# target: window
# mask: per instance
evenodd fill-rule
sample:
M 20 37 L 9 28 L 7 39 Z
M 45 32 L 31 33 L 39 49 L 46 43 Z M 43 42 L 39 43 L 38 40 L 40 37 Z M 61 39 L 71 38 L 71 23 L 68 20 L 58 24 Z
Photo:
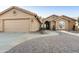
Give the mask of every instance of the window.
M 59 21 L 59 29 L 65 29 L 65 22 L 63 21 Z

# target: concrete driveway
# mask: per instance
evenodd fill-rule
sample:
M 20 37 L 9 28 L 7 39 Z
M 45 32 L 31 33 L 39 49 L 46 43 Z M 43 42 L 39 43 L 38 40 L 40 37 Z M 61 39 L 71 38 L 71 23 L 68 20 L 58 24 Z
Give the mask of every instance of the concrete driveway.
M 67 33 L 59 32 L 59 35 L 54 36 L 50 36 L 42 37 L 30 40 L 24 42 L 16 46 L 8 51 L 6 52 L 11 53 L 79 53 L 79 36 L 72 35 Z
M 18 40 L 16 39 L 23 35 L 27 33 L 0 33 L 0 52 L 3 52 L 8 50 L 8 48 L 9 50 L 12 45 L 11 43 L 14 41 Z
M 7 51 L 13 47 L 27 40 L 31 40 L 31 39 L 40 37 L 44 37 L 47 36 L 45 37 L 50 36 L 58 35 L 58 33 L 49 31 L 48 32 L 47 30 L 48 34 L 44 34 L 34 33 L 7 33 L 3 32 L 5 33 L 0 33 L 0 52 L 4 52 Z

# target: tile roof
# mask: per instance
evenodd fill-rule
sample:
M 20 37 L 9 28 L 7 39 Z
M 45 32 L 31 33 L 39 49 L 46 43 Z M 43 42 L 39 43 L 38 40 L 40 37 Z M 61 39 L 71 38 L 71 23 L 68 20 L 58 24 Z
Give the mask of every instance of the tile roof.
M 69 21 L 71 20 L 76 21 L 76 19 L 63 15 L 62 16 L 52 15 L 51 16 L 44 18 L 49 21 L 49 18 L 53 18 L 51 21 L 55 20 L 59 18 L 65 19 Z
M 23 13 L 27 13 L 32 15 L 36 15 L 36 14 L 30 11 L 26 10 L 22 8 L 20 8 L 16 6 L 12 6 L 8 8 L 1 12 L 0 15 L 1 15 L 9 11 L 10 10 L 15 8 L 15 9 L 25 12 Z

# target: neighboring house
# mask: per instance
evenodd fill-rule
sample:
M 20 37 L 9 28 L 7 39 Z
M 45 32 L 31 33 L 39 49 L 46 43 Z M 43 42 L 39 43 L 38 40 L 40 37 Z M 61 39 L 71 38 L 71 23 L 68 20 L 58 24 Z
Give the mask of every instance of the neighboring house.
M 13 6 L 5 10 L 0 13 L 0 31 L 3 32 L 31 32 L 38 31 L 40 29 L 40 25 L 41 23 L 39 19 L 38 18 L 37 14 L 34 13 L 23 9 L 15 6 Z
M 57 30 L 75 30 L 75 24 L 76 20 L 67 16 L 61 15 L 63 16 L 52 15 L 44 19 L 44 24 L 46 24 L 46 29 Z

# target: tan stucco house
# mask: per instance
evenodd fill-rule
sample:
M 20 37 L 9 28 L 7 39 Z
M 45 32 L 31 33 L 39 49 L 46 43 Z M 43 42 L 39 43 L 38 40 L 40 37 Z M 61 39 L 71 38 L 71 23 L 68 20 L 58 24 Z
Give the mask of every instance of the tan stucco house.
M 46 29 L 55 30 L 68 30 L 66 31 L 71 30 L 75 30 L 75 24 L 76 20 L 70 17 L 62 15 L 63 16 L 52 15 L 44 19 L 44 24 L 46 25 Z
M 37 14 L 24 9 L 14 6 L 11 7 L 5 10 L 0 13 L 0 32 L 32 32 L 39 31 L 41 29 L 41 25 L 44 24 L 46 28 L 46 29 L 55 30 L 75 30 L 75 24 L 76 20 L 70 17 L 62 15 L 63 16 L 52 15 L 48 17 L 41 20 L 40 20 L 38 15 Z
M 5 10 L 0 13 L 0 32 L 31 32 L 38 31 L 40 28 L 40 23 L 41 23 L 38 18 L 37 14 L 34 13 L 27 10 L 25 10 L 21 8 L 14 6 L 11 7 Z

